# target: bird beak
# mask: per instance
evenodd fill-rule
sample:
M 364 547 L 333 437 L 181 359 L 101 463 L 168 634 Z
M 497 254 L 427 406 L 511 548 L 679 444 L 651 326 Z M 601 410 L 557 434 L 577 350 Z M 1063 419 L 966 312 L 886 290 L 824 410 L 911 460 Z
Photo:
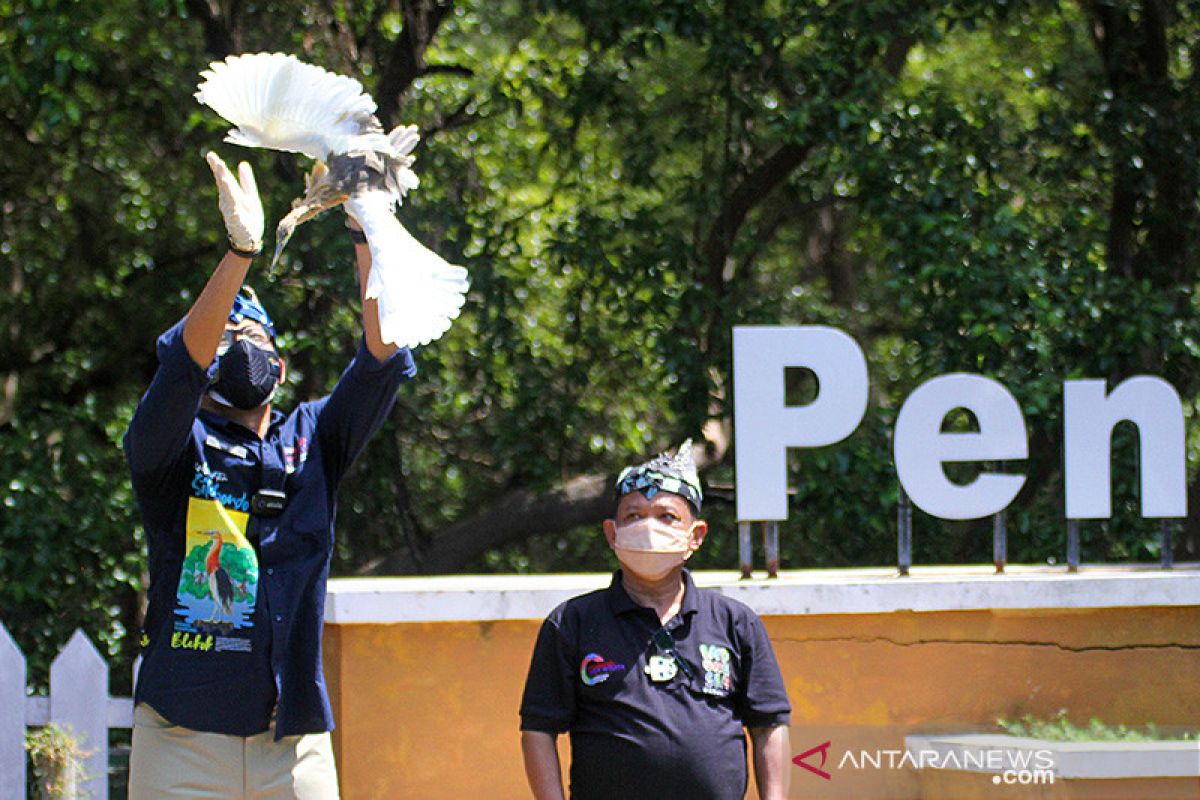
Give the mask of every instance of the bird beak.
M 278 241 L 275 250 L 268 272 L 269 277 L 274 277 L 277 264 L 285 245 L 283 241 Z
M 276 248 L 269 269 L 268 273 L 270 277 L 274 277 L 276 266 L 285 247 L 290 239 L 293 230 L 292 226 L 286 224 L 286 220 L 277 227 L 276 234 Z

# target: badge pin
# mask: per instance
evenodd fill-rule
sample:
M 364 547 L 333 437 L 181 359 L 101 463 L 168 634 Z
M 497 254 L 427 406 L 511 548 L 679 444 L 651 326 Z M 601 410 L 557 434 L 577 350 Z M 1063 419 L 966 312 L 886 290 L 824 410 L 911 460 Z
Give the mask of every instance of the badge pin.
M 731 656 L 729 649 L 720 645 L 701 643 L 699 647 L 701 653 L 705 682 L 703 689 L 705 693 L 720 697 L 725 697 L 729 695 L 732 689 Z
M 678 668 L 674 658 L 657 655 L 651 655 L 644 670 L 651 678 L 654 682 L 662 682 L 669 681 L 676 675 Z

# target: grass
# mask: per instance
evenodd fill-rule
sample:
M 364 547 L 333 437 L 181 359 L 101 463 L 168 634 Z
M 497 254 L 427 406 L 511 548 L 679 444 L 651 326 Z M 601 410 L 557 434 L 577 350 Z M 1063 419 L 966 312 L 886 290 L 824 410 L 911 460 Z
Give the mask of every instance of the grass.
M 1086 725 L 1078 725 L 1067 719 L 1067 709 L 1060 709 L 1052 720 L 1039 719 L 1029 714 L 1014 720 L 1002 718 L 997 720 L 998 725 L 1011 735 L 1056 741 L 1079 742 L 1143 742 L 1173 740 L 1200 741 L 1200 731 L 1190 730 L 1180 732 L 1176 729 L 1162 730 L 1152 722 L 1142 726 L 1110 725 L 1092 717 Z
M 33 765 L 32 777 L 41 796 L 50 800 L 61 798 L 87 797 L 77 787 L 88 779 L 83 763 L 89 753 L 82 750 L 79 739 L 74 736 L 69 726 L 61 728 L 53 723 L 43 727 L 31 729 L 25 733 L 25 746 Z

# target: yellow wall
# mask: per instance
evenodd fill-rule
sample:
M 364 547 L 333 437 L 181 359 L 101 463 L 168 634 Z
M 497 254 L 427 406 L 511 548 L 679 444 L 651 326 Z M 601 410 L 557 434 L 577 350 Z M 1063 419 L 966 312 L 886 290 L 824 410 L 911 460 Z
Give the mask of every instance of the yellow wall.
M 795 754 L 830 740 L 830 769 L 846 750 L 902 749 L 905 733 L 986 730 L 998 716 L 1051 716 L 1062 707 L 1078 722 L 1095 716 L 1110 724 L 1196 725 L 1200 717 L 1200 606 L 1053 610 L 998 610 L 763 617 L 782 667 L 793 706 L 792 749 Z M 334 738 L 344 798 L 527 798 L 518 739 L 518 705 L 532 647 L 540 622 L 522 621 L 326 625 L 326 668 L 338 726 Z M 834 770 L 829 782 L 793 766 L 792 797 L 919 798 L 922 788 L 915 770 Z

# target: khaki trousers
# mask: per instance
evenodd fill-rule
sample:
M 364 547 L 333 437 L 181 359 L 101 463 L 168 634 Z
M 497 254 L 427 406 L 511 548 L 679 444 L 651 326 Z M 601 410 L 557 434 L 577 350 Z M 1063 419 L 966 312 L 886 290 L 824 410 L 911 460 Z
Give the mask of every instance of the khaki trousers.
M 129 783 L 129 800 L 157 800 L 161 798 L 186 798 L 190 800 L 292 800 L 326 800 L 339 798 L 336 770 L 329 732 L 274 739 L 274 721 L 267 732 L 248 737 L 193 731 L 170 723 L 147 704 L 141 703 L 135 708 Z

